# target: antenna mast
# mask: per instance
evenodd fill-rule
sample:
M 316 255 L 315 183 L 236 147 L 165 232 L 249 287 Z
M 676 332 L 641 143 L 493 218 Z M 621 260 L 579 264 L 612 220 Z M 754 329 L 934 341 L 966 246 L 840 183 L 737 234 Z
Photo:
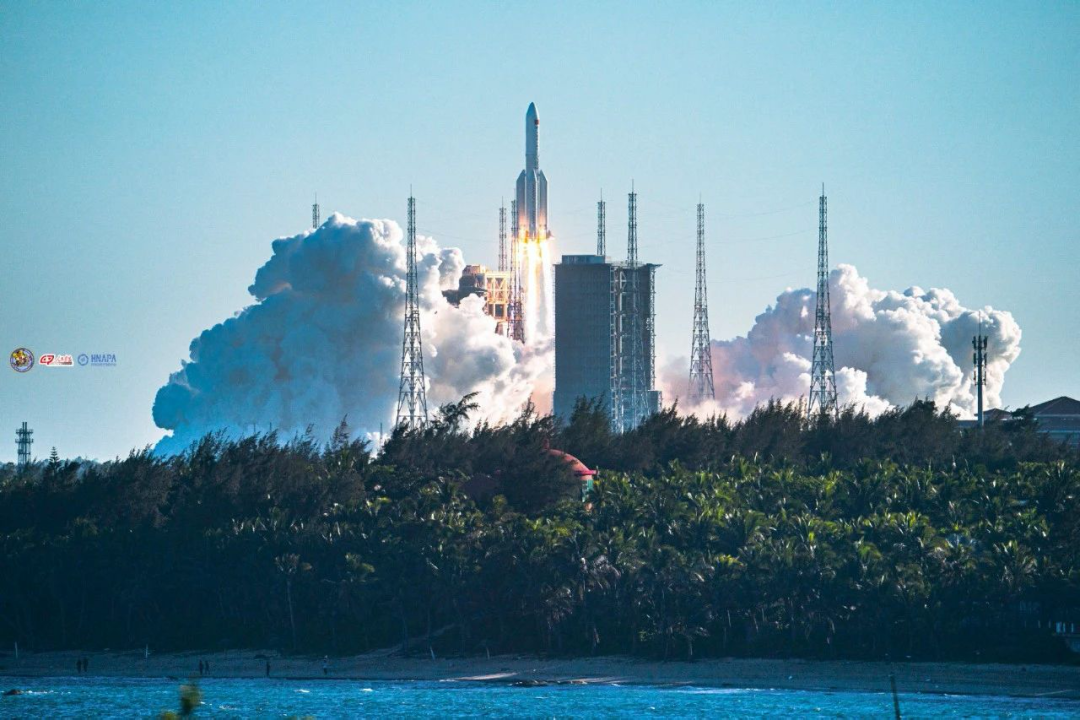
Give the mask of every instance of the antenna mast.
M 986 352 L 988 340 L 987 336 L 983 335 L 980 321 L 979 333 L 973 339 L 974 354 L 973 359 L 975 366 L 975 380 L 977 391 L 977 424 L 981 429 L 984 425 L 984 389 L 986 382 L 986 368 L 987 356 Z
M 711 339 L 708 320 L 704 233 L 704 205 L 700 202 L 697 206 L 697 231 L 696 276 L 689 391 L 690 399 L 696 403 L 706 399 L 710 400 L 715 399 L 714 382 L 711 358 Z
M 317 194 L 316 193 L 315 200 L 312 206 L 312 228 L 317 229 L 320 224 L 320 207 L 317 198 Z
M 824 412 L 835 417 L 838 413 L 837 396 L 835 384 L 835 376 L 828 275 L 829 269 L 827 239 L 827 199 L 822 185 L 822 193 L 819 200 L 819 231 L 816 304 L 811 379 L 811 383 L 807 406 L 808 417 Z
M 408 202 L 407 248 L 407 283 L 401 373 L 396 420 L 396 425 L 415 430 L 426 428 L 428 420 L 426 400 L 420 322 L 418 283 L 416 259 L 415 200 L 410 194 Z

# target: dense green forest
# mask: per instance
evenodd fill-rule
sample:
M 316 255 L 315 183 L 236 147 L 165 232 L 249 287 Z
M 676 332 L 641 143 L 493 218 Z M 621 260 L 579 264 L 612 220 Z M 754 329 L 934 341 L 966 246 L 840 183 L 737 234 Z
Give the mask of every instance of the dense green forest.
M 150 647 L 156 650 L 274 647 L 288 652 L 351 653 L 397 645 L 423 655 L 529 652 L 561 654 L 623 653 L 670 658 L 741 655 L 1065 661 L 1069 654 L 1047 625 L 1062 619 L 1079 620 L 1080 459 L 1045 439 L 1026 416 L 979 430 L 959 428 L 954 417 L 923 401 L 873 419 L 852 411 L 807 421 L 795 407 L 771 403 L 740 422 L 687 418 L 667 409 L 625 435 L 613 435 L 600 408 L 583 402 L 565 425 L 527 409 L 513 424 L 468 428 L 471 400 L 444 407 L 427 431 L 395 433 L 377 454 L 342 425 L 328 444 L 263 435 L 233 440 L 208 435 L 182 455 L 162 459 L 146 449 L 105 464 L 81 464 L 54 457 L 19 473 L 9 464 L 0 476 L 0 641 L 33 649 Z M 584 503 L 580 483 L 548 448 L 564 449 L 600 472 Z

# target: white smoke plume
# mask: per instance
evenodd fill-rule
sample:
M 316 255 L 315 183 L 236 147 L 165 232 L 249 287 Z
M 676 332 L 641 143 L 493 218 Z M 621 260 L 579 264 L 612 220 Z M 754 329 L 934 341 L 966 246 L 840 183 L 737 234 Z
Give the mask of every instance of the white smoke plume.
M 912 287 L 903 292 L 874 290 L 852 265 L 841 265 L 829 274 L 838 402 L 854 404 L 872 415 L 923 398 L 933 399 L 939 407 L 949 407 L 962 417 L 970 417 L 976 409 L 972 339 L 980 330 L 989 338 L 985 408 L 999 407 L 1005 372 L 1020 353 L 1021 329 L 1010 313 L 986 307 L 980 310 L 964 308 L 950 290 Z M 717 401 L 690 408 L 684 399 L 679 404 L 699 416 L 723 412 L 733 417 L 745 417 L 754 407 L 773 398 L 789 402 L 803 399 L 809 391 L 816 292 L 808 289 L 787 290 L 759 316 L 745 337 L 711 343 Z M 662 379 L 665 398 L 686 397 L 686 359 L 667 363 Z
M 326 439 L 346 415 L 353 431 L 374 438 L 381 425 L 388 434 L 393 423 L 398 391 L 406 278 L 406 260 L 402 229 L 390 220 L 356 220 L 336 213 L 317 229 L 272 242 L 273 256 L 259 269 L 249 290 L 256 302 L 192 340 L 189 358 L 158 392 L 152 409 L 156 425 L 172 432 L 158 444 L 159 453 L 179 452 L 206 432 L 222 430 L 234 436 L 272 428 L 287 439 L 311 426 L 316 439 Z M 418 266 L 423 344 L 429 412 L 470 392 L 479 392 L 480 417 L 496 423 L 514 417 L 533 393 L 538 378 L 551 374 L 551 344 L 526 348 L 495 333 L 495 321 L 483 313 L 480 297 L 469 297 L 456 308 L 443 297 L 442 289 L 456 288 L 465 264 L 460 249 L 441 249 L 432 238 L 418 237 Z

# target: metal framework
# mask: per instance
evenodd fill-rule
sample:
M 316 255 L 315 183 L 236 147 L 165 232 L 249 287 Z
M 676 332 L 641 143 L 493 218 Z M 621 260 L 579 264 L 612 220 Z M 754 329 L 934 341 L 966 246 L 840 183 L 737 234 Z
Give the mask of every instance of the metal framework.
M 606 204 L 602 197 L 601 191 L 601 198 L 597 204 L 597 255 L 602 256 L 606 255 Z
M 708 319 L 704 232 L 704 205 L 700 203 L 697 206 L 697 229 L 696 276 L 689 386 L 689 398 L 696 403 L 706 399 L 711 400 L 715 398 L 714 381 L 711 357 L 711 338 Z
M 981 326 L 980 333 L 974 337 L 972 345 L 974 350 L 973 361 L 975 365 L 975 382 L 977 390 L 977 423 L 980 428 L 984 426 L 984 389 L 986 382 L 987 345 L 988 341 L 987 336 L 981 334 Z
M 835 417 L 838 411 L 831 326 L 831 314 L 828 277 L 829 268 L 827 240 L 827 201 L 823 185 L 819 203 L 819 230 L 816 304 L 810 391 L 807 404 L 807 412 L 810 417 L 816 414 L 829 414 Z
M 320 207 L 316 196 L 315 201 L 312 206 L 312 228 L 317 229 L 320 224 Z
M 506 230 L 506 208 L 504 202 L 499 209 L 499 239 L 498 262 L 498 270 L 505 273 L 507 269 Z
M 507 323 L 509 338 L 525 343 L 525 326 L 523 314 L 522 297 L 521 265 L 522 259 L 520 229 L 516 200 L 511 200 L 511 237 L 510 270 L 511 276 Z
M 610 361 L 609 365 L 610 375 L 610 416 L 613 429 L 619 432 L 623 431 L 625 424 L 624 380 L 623 363 L 623 349 L 625 338 L 623 326 L 624 319 L 622 306 L 624 295 L 625 271 L 613 262 L 610 266 L 610 319 L 609 323 L 610 335 Z
M 632 190 L 628 197 L 628 257 L 625 265 L 611 264 L 611 415 L 613 428 L 620 433 L 638 426 L 648 413 L 648 393 L 653 383 L 654 364 L 651 357 L 646 357 L 644 346 L 645 335 L 654 333 L 651 314 L 647 310 L 641 282 L 642 272 L 638 262 L 637 243 L 637 193 Z
M 411 195 L 408 200 L 407 248 L 407 282 L 400 384 L 396 420 L 396 425 L 415 430 L 425 428 L 428 422 L 420 322 L 419 298 L 416 255 L 415 200 Z
M 645 316 L 646 333 L 649 338 L 649 351 L 645 356 L 647 372 L 647 383 L 642 395 L 642 399 L 644 410 L 642 418 L 650 412 L 649 405 L 646 399 L 655 387 L 655 350 L 656 346 L 655 329 L 655 286 L 655 266 L 650 264 L 648 268 L 649 278 L 649 306 Z
M 16 429 L 17 443 L 17 466 L 20 470 L 26 468 L 31 463 L 31 446 L 34 442 L 32 438 L 33 430 L 29 429 L 27 424 L 24 420 L 21 427 Z

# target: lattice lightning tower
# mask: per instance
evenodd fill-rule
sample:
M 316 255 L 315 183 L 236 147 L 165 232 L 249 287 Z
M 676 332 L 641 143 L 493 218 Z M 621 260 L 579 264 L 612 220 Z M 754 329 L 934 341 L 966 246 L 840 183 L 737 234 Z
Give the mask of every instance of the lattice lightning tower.
M 525 339 L 525 328 L 522 305 L 521 268 L 522 259 L 520 231 L 516 200 L 511 200 L 511 213 L 510 292 L 507 321 L 509 330 L 508 334 L 511 339 L 524 343 Z
M 31 461 L 31 450 L 33 430 L 28 429 L 27 422 L 23 421 L 21 428 L 17 428 L 17 466 L 20 470 L 28 467 Z
M 506 233 L 506 208 L 504 202 L 499 209 L 499 239 L 498 262 L 498 270 L 501 272 L 506 272 L 507 268 Z
M 315 201 L 312 206 L 312 228 L 317 229 L 320 224 L 320 208 L 316 194 Z
M 601 191 L 601 198 L 597 204 L 597 255 L 602 256 L 606 255 L 606 204 L 602 197 Z
M 407 249 L 407 282 L 405 316 L 399 395 L 397 408 L 396 425 L 415 430 L 425 428 L 428 422 L 421 336 L 418 283 L 416 258 L 415 199 L 411 195 L 408 200 Z
M 644 335 L 645 329 L 643 319 L 644 308 L 642 303 L 638 255 L 637 220 L 637 196 L 633 188 L 628 197 L 628 249 L 626 294 L 623 300 L 627 305 L 624 325 L 629 333 L 628 374 L 627 392 L 622 396 L 626 406 L 624 413 L 624 429 L 630 429 L 640 424 L 647 414 L 648 367 L 646 363 L 644 347 Z
M 819 231 L 816 304 L 810 391 L 807 404 L 807 413 L 811 416 L 821 413 L 837 416 L 838 411 L 831 326 L 831 315 L 828 276 L 829 270 L 827 238 L 827 201 L 823 185 L 819 203 Z
M 704 205 L 700 203 L 697 206 L 697 230 L 696 275 L 692 344 L 691 352 L 689 394 L 692 401 L 699 402 L 705 399 L 715 399 L 714 382 L 711 358 L 711 339 L 709 325 L 707 303 L 707 288 L 705 264 L 704 219 Z

